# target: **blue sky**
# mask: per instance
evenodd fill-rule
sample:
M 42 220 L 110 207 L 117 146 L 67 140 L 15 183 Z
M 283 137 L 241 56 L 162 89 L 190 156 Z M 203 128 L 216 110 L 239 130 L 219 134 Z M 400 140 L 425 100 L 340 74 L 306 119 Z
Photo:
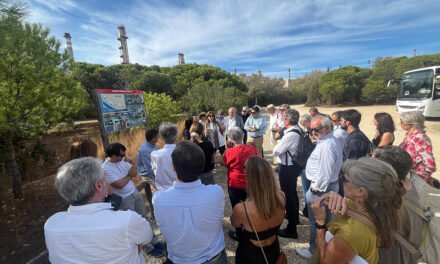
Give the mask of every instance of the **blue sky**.
M 184 53 L 186 63 L 212 64 L 232 73 L 235 67 L 238 73 L 253 73 L 261 70 L 265 75 L 287 78 L 287 69 L 291 68 L 293 77 L 301 76 L 315 69 L 337 68 L 341 65 L 354 65 L 368 68 L 368 59 L 373 63 L 377 57 L 400 56 L 412 56 L 415 48 L 418 55 L 440 53 L 440 0 L 400 0 L 396 1 L 378 0 L 321 0 L 285 1 L 205 0 L 201 1 L 119 0 L 25 0 L 29 9 L 28 21 L 40 23 L 50 28 L 53 35 L 64 43 L 63 34 L 67 32 L 71 33 L 75 60 L 108 65 L 120 63 L 117 36 L 117 25 L 124 24 L 127 32 L 130 62 L 149 65 L 171 66 L 177 64 L 177 53 Z

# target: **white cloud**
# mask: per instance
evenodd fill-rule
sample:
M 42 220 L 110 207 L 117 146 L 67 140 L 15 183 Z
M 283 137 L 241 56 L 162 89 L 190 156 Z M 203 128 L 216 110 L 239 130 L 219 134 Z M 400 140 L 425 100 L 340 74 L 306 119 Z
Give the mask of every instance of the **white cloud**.
M 338 65 L 344 62 L 365 64 L 368 59 L 374 60 L 376 56 L 400 54 L 413 45 L 414 39 L 395 40 L 402 33 L 431 29 L 438 35 L 438 17 L 437 12 L 440 8 L 440 1 L 430 0 L 400 0 L 385 2 L 380 0 L 362 1 L 335 0 L 307 1 L 248 1 L 242 0 L 206 1 L 185 1 L 171 3 L 167 1 L 147 1 L 135 0 L 125 5 L 123 1 L 101 2 L 100 7 L 87 7 L 88 1 L 81 1 L 33 0 L 32 7 L 33 18 L 44 20 L 50 27 L 71 26 L 65 19 L 75 13 L 76 24 L 71 33 L 76 40 L 74 47 L 80 46 L 74 55 L 93 63 L 119 63 L 118 45 L 116 38 L 118 24 L 124 24 L 127 30 L 129 51 L 131 61 L 143 64 L 173 65 L 177 63 L 177 53 L 183 52 L 187 62 L 206 63 L 217 65 L 233 65 L 239 69 L 254 72 L 259 69 L 276 74 L 293 65 L 299 72 L 327 64 Z M 420 40 L 417 47 L 421 49 L 438 51 L 438 47 Z

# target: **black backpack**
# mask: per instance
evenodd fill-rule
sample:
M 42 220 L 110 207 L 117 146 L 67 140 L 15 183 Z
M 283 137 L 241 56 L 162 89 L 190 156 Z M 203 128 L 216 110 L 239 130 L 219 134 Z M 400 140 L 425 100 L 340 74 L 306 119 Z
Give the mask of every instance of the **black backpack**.
M 297 149 L 297 152 L 293 154 L 288 151 L 287 152 L 287 153 L 291 159 L 293 164 L 298 166 L 304 169 L 306 167 L 307 161 L 316 146 L 310 139 L 308 134 L 303 132 L 302 130 L 294 129 L 289 131 L 286 133 L 293 132 L 297 133 L 300 137 L 299 136 L 299 141 Z

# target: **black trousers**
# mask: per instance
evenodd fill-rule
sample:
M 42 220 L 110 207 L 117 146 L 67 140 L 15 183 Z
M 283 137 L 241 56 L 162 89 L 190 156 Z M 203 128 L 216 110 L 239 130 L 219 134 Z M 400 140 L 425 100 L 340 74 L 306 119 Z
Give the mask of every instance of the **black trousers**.
M 297 190 L 297 178 L 301 173 L 302 169 L 298 166 L 293 165 L 287 166 L 281 164 L 279 168 L 279 176 L 280 186 L 286 197 L 286 210 L 288 222 L 287 229 L 288 232 L 296 232 L 296 227 L 299 223 L 299 200 Z
M 234 207 L 234 206 L 242 201 L 245 201 L 247 197 L 247 194 L 246 189 L 242 189 L 233 187 L 228 187 L 229 199 L 230 199 L 232 210 Z M 237 237 L 240 237 L 242 232 L 241 228 L 235 228 L 235 230 Z

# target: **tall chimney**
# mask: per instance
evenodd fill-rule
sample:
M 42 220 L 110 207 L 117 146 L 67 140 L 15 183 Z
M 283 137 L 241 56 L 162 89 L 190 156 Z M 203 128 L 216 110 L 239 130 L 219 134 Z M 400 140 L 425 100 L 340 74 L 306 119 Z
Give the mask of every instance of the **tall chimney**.
M 70 33 L 65 33 L 64 36 L 66 42 L 66 46 L 67 52 L 69 56 L 73 61 L 74 59 L 72 44 L 71 37 Z
M 178 64 L 180 65 L 185 64 L 184 55 L 183 53 L 178 53 Z
M 129 61 L 128 49 L 127 42 L 128 37 L 126 35 L 125 27 L 124 25 L 120 25 L 119 27 L 118 25 L 118 36 L 117 40 L 120 41 L 120 45 L 119 48 L 120 52 L 121 64 L 127 64 L 131 63 Z

